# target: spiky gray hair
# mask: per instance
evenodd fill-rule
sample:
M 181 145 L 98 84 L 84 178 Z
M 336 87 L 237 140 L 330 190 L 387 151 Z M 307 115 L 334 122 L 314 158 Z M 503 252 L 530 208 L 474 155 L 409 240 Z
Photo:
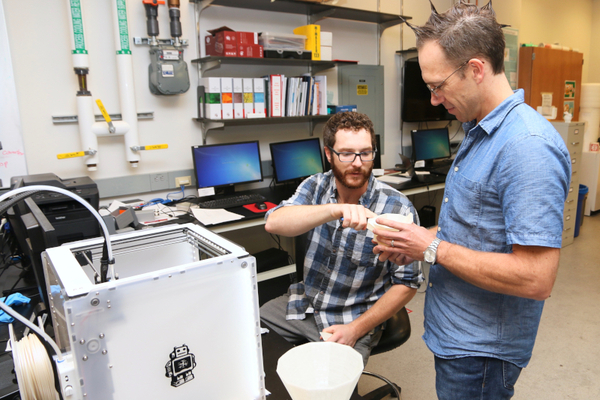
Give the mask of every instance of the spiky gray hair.
M 496 15 L 493 9 L 491 0 L 486 5 L 479 7 L 461 0 L 446 12 L 441 14 L 436 9 L 431 0 L 429 0 L 431 8 L 431 14 L 424 26 L 416 26 L 404 20 L 408 27 L 415 33 L 417 41 L 417 48 L 421 48 L 426 42 L 435 41 L 440 45 L 448 59 L 453 65 L 457 66 L 472 58 L 481 58 L 489 61 L 495 74 L 504 73 L 504 57 L 505 41 L 501 26 L 496 20 Z

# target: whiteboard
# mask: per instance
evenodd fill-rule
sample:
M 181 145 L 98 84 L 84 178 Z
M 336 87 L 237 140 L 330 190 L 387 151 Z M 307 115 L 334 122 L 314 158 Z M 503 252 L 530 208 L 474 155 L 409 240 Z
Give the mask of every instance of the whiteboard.
M 2 0 L 0 0 L 0 72 L 0 116 L 0 143 L 2 148 L 0 150 L 0 171 L 1 187 L 10 187 L 10 177 L 16 176 L 27 175 L 27 169 L 22 134 L 15 82 L 14 77 L 5 15 Z

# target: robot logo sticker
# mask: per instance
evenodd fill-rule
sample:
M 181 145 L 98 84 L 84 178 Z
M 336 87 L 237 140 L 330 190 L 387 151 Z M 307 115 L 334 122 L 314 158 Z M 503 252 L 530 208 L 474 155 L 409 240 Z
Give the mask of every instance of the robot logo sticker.
M 174 351 L 169 354 L 170 359 L 165 366 L 166 372 L 165 376 L 171 378 L 171 386 L 178 387 L 194 379 L 192 371 L 196 367 L 195 357 L 189 350 L 187 345 L 183 344 L 182 346 L 174 347 Z

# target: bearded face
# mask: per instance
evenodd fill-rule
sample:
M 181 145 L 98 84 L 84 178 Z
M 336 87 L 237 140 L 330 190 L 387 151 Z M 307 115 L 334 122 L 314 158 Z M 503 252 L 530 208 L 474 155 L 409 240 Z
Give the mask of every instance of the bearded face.
M 332 169 L 334 175 L 338 183 L 349 189 L 366 189 L 367 183 L 373 168 L 373 161 L 362 161 L 357 155 L 352 162 L 341 162 L 337 154 L 329 151 L 328 156 Z M 357 131 L 341 130 L 336 133 L 335 151 L 355 153 L 373 150 L 370 133 L 363 129 Z
M 332 160 L 331 167 L 335 177 L 337 178 L 337 181 L 347 188 L 352 189 L 360 189 L 366 184 L 373 169 L 373 162 L 360 163 L 359 166 L 357 161 L 350 163 L 344 163 L 340 162 L 337 156 L 333 155 Z

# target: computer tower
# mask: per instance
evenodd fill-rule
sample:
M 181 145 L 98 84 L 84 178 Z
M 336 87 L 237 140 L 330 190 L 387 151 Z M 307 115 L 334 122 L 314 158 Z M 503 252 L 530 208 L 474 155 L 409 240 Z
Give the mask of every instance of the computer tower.
M 269 279 L 258 283 L 259 306 L 261 306 L 270 300 L 280 296 L 286 293 L 290 285 L 294 280 L 294 274 L 288 274 L 278 277 Z M 289 256 L 287 252 L 283 250 L 274 248 L 269 248 L 269 249 L 253 254 L 257 262 L 257 272 L 260 273 L 289 265 Z

